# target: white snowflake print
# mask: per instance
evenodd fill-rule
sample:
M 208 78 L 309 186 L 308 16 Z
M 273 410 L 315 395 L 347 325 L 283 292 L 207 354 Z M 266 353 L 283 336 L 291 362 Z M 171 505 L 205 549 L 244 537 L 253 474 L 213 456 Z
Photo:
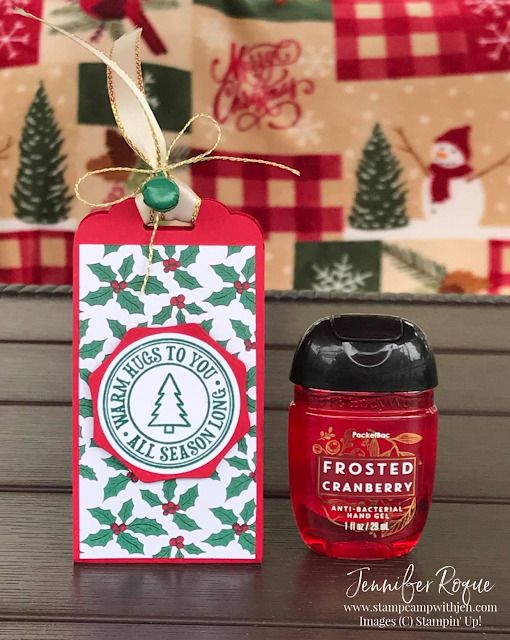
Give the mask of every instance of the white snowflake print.
M 2 0 L 0 3 L 0 13 L 3 13 L 5 15 L 9 15 L 13 14 L 16 8 L 28 9 L 30 8 L 31 0 Z
M 290 136 L 294 139 L 297 146 L 303 148 L 312 145 L 317 145 L 321 140 L 321 136 L 320 131 L 324 128 L 325 123 L 317 118 L 315 114 L 311 111 L 306 111 L 294 126 L 286 130 Z
M 510 0 L 466 0 L 466 4 L 470 7 L 473 13 L 479 15 L 483 15 L 487 14 L 496 17 L 500 17 L 504 15 L 504 11 L 506 7 L 510 7 Z
M 500 61 L 506 53 L 506 58 L 510 57 L 510 21 L 507 21 L 504 27 L 494 23 L 487 25 L 486 29 L 488 36 L 480 37 L 478 41 L 482 47 L 487 47 L 487 57 L 494 61 Z
M 231 35 L 225 26 L 225 22 L 218 18 L 211 19 L 201 19 L 198 26 L 197 37 L 204 42 L 205 46 L 210 49 L 225 49 L 229 47 L 231 40 Z
M 344 254 L 340 260 L 333 262 L 331 266 L 321 267 L 317 265 L 312 265 L 315 276 L 312 286 L 313 290 L 318 291 L 337 291 L 343 293 L 357 293 L 365 290 L 366 281 L 374 275 L 371 271 L 356 271 L 347 254 Z
M 328 45 L 318 46 L 309 44 L 304 47 L 299 60 L 299 64 L 301 65 L 306 76 L 317 77 L 326 77 L 330 75 L 334 64 L 334 57 L 331 49 Z
M 4 50 L 7 60 L 12 60 L 18 56 L 20 52 L 20 46 L 26 46 L 29 42 L 29 35 L 25 30 L 23 23 L 20 21 L 15 22 L 14 24 L 7 27 L 4 22 L 0 21 L 0 51 Z
M 158 97 L 153 93 L 156 83 L 155 77 L 152 72 L 148 71 L 143 71 L 143 81 L 145 92 L 146 97 L 152 109 L 158 109 L 160 106 L 160 101 Z

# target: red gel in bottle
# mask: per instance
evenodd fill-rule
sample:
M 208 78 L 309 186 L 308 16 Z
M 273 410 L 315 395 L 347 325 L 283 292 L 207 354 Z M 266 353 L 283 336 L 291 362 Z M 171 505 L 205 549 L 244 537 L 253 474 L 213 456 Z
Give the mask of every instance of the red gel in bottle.
M 318 553 L 336 558 L 385 559 L 405 555 L 417 544 L 424 528 L 433 492 L 437 438 L 437 415 L 433 389 L 438 385 L 434 356 L 422 331 L 412 323 L 397 317 L 350 314 L 323 319 L 311 326 L 299 344 L 292 366 L 291 380 L 295 385 L 295 396 L 289 412 L 289 470 L 291 499 L 297 526 L 305 544 Z

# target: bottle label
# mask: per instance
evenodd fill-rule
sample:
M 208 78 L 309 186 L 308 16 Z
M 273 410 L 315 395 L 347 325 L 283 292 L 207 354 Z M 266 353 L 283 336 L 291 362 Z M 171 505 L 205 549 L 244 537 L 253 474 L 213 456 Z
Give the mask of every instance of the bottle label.
M 328 520 L 350 532 L 369 533 L 383 538 L 397 534 L 410 524 L 416 514 L 417 474 L 421 462 L 416 453 L 416 447 L 423 439 L 422 435 L 412 432 L 400 432 L 393 434 L 367 429 L 359 431 L 349 427 L 339 434 L 331 425 L 321 432 L 311 447 L 316 459 L 317 494 Z

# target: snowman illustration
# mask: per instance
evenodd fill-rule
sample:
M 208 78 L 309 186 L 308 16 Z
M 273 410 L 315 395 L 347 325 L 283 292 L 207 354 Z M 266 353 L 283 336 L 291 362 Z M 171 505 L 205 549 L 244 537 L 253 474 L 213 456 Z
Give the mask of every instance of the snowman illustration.
M 496 168 L 505 165 L 510 159 L 510 153 L 479 172 L 475 172 L 470 165 L 471 153 L 470 138 L 471 126 L 450 129 L 435 139 L 431 154 L 431 164 L 427 165 L 412 146 L 402 129 L 395 129 L 404 144 L 400 149 L 413 157 L 421 169 L 425 177 L 422 186 L 422 205 L 425 221 L 428 227 L 451 229 L 461 227 L 463 231 L 478 228 L 484 214 L 486 198 L 482 178 Z

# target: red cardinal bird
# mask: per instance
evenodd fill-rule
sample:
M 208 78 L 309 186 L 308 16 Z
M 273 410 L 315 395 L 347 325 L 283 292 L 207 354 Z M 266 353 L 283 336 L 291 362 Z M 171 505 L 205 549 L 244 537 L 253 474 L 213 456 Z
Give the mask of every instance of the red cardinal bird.
M 150 49 L 155 54 L 162 54 L 167 52 L 166 47 L 143 12 L 140 0 L 80 0 L 80 7 L 84 12 L 100 21 L 115 20 L 119 20 L 126 18 L 130 19 L 136 27 L 142 28 L 142 36 Z

